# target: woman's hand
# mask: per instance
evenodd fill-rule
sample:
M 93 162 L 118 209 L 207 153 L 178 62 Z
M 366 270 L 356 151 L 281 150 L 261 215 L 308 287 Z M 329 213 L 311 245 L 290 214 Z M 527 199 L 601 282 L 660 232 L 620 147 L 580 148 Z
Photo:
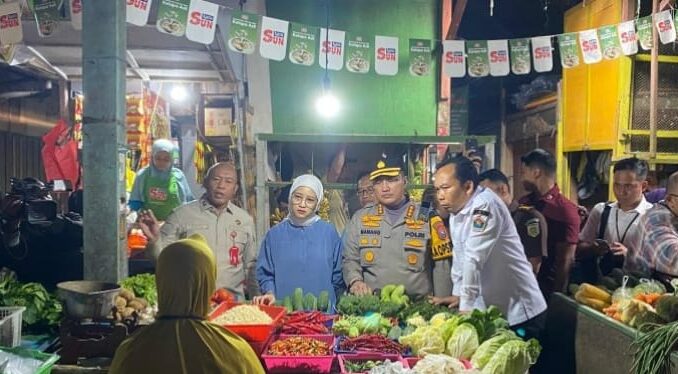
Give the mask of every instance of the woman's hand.
M 253 303 L 259 305 L 272 305 L 275 303 L 276 299 L 274 294 L 272 293 L 267 293 L 267 294 L 259 296 L 255 296 L 253 299 Z

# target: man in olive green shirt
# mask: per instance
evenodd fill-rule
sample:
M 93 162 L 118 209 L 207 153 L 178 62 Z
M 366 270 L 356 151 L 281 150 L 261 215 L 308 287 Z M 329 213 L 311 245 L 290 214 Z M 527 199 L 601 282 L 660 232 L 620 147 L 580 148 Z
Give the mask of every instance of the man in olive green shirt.
M 219 163 L 208 169 L 203 185 L 207 192 L 199 199 L 176 208 L 161 227 L 150 210 L 141 213 L 139 221 L 141 227 L 148 239 L 147 250 L 155 260 L 163 248 L 177 240 L 198 233 L 205 237 L 210 248 L 214 251 L 217 263 L 217 288 L 224 288 L 230 291 L 240 299 L 253 297 L 259 293 L 254 271 L 258 252 L 255 242 L 253 218 L 246 211 L 231 203 L 238 189 L 238 179 L 235 167 L 230 163 Z

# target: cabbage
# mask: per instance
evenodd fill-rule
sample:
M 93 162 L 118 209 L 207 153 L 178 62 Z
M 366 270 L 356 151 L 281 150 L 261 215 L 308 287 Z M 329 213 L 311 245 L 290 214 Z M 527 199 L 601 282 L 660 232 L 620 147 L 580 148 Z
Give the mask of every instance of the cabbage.
M 449 316 L 449 314 L 445 312 L 441 312 L 436 314 L 432 316 L 429 322 L 430 325 L 435 327 L 439 327 L 440 326 L 446 321 Z
M 426 326 L 427 324 L 426 320 L 421 316 L 419 314 L 415 314 L 406 320 L 406 324 L 410 326 L 419 327 Z
M 424 357 L 424 358 L 417 362 L 413 369 L 415 373 L 420 374 L 456 374 L 465 372 L 465 367 L 459 360 L 443 355 L 431 354 Z
M 535 363 L 539 355 L 541 348 L 537 340 L 531 339 L 527 342 L 520 340 L 511 340 L 503 344 L 496 352 L 482 370 L 482 374 L 525 374 L 531 365 Z
M 451 356 L 458 359 L 470 359 L 478 347 L 479 343 L 478 335 L 475 329 L 471 324 L 463 323 L 456 328 L 447 343 L 447 348 L 446 353 Z
M 452 335 L 454 331 L 459 324 L 461 318 L 458 316 L 453 316 L 444 322 L 442 326 L 440 328 L 441 334 L 444 341 L 447 342 Z
M 501 330 L 493 337 L 487 340 L 480 345 L 471 358 L 471 362 L 475 368 L 483 369 L 501 346 L 505 343 L 511 340 L 519 339 L 513 331 L 509 330 Z
M 406 336 L 402 336 L 398 341 L 402 344 L 411 347 L 414 354 L 418 355 L 431 354 L 439 354 L 445 352 L 445 343 L 438 329 L 430 326 L 424 326 L 416 329 L 414 333 Z
M 633 288 L 631 293 L 633 297 L 639 294 L 644 294 L 657 293 L 662 294 L 666 293 L 666 289 L 659 281 L 653 280 L 641 279 L 639 284 Z

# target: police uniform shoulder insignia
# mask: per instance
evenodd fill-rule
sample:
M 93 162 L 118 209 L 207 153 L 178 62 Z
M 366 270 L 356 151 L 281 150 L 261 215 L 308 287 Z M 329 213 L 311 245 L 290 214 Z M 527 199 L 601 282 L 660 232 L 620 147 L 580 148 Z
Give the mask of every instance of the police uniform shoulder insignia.
M 519 210 L 528 211 L 532 209 L 533 209 L 533 207 L 529 205 L 519 205 L 518 208 Z
M 361 236 L 359 242 L 359 244 L 365 246 L 369 244 L 369 239 L 365 236 Z
M 407 247 L 421 249 L 425 246 L 423 241 L 415 239 L 410 239 L 405 242 L 405 246 Z
M 486 229 L 489 218 L 489 211 L 481 209 L 474 209 L 472 217 L 473 221 L 472 228 L 473 226 L 473 231 L 480 232 L 484 231 Z
M 415 206 L 414 205 L 410 205 L 407 209 L 406 216 L 405 214 L 406 219 L 410 219 L 411 220 L 414 214 L 415 208 Z
M 538 218 L 534 218 L 527 221 L 526 224 L 527 233 L 529 237 L 535 238 L 540 235 L 541 231 L 540 230 L 540 223 Z

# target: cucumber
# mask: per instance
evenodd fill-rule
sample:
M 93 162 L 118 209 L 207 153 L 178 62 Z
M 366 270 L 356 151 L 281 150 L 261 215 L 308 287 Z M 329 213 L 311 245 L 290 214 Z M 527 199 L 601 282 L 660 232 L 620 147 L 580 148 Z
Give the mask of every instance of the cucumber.
M 296 288 L 293 295 L 292 301 L 294 308 L 295 311 L 300 311 L 304 310 L 304 301 L 303 290 L 300 288 Z

